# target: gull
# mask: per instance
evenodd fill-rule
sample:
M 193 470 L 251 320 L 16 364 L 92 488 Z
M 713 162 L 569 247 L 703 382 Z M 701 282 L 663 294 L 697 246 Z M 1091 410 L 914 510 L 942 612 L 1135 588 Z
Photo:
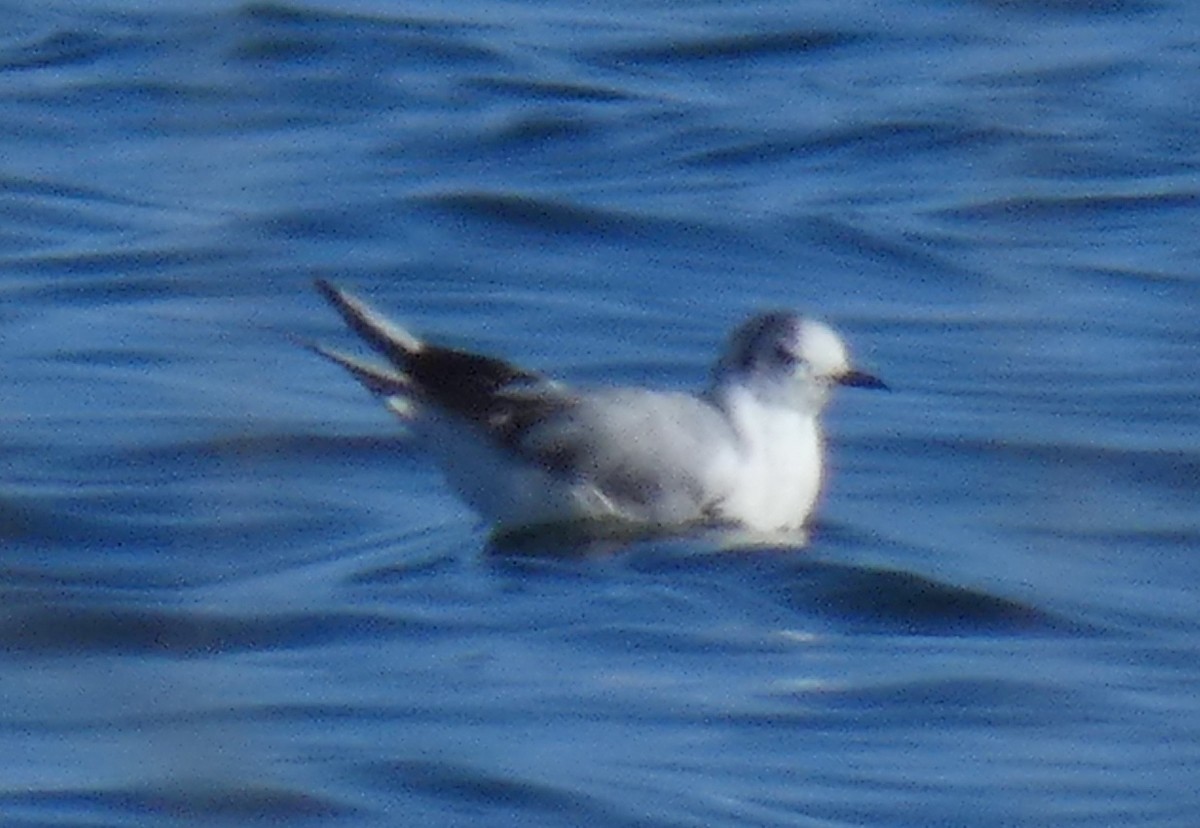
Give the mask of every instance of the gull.
M 823 444 L 820 415 L 836 386 L 887 389 L 880 379 L 852 367 L 840 336 L 824 322 L 785 310 L 756 314 L 735 329 L 713 371 L 710 385 L 700 394 L 627 387 L 580 390 L 497 358 L 428 343 L 391 321 L 356 296 L 322 279 L 316 287 L 352 330 L 388 362 L 379 365 L 317 343 L 311 348 L 344 368 L 410 426 L 411 433 L 433 454 L 457 494 L 501 534 L 591 522 L 660 531 L 715 524 L 763 534 L 801 533 L 816 504 L 823 476 Z

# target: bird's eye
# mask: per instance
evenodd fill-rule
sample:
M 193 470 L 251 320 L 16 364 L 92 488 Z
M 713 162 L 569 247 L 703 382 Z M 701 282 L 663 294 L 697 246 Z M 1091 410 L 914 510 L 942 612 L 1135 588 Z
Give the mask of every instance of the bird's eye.
M 784 345 L 781 344 L 776 346 L 774 353 L 778 362 L 784 366 L 791 367 L 795 365 L 799 362 L 799 358 L 794 352 Z

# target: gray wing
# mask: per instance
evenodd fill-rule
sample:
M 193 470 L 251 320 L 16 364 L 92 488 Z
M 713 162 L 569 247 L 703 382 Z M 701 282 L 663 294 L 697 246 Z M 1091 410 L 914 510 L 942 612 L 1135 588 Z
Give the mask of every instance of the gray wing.
M 729 489 L 724 462 L 736 451 L 733 430 L 723 415 L 706 401 L 690 395 L 637 389 L 614 389 L 580 396 L 573 407 L 552 413 L 529 426 L 520 437 L 519 449 L 553 472 L 574 476 L 593 485 L 601 494 L 641 520 L 671 522 L 714 519 Z

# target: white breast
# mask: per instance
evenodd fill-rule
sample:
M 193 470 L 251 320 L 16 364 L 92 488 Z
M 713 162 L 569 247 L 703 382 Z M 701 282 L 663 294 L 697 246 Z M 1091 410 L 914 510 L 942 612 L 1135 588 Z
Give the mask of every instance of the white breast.
M 726 402 L 727 410 L 741 441 L 739 460 L 734 476 L 737 482 L 723 504 L 722 513 L 728 519 L 740 522 L 757 531 L 769 532 L 799 529 L 813 509 L 820 488 L 822 473 L 822 452 L 820 428 L 816 416 L 793 409 L 761 404 L 752 394 L 735 392 Z

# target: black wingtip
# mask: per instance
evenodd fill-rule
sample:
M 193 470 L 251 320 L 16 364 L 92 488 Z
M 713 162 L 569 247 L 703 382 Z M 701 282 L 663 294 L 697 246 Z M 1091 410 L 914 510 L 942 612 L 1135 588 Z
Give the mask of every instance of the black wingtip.
M 349 327 L 374 349 L 385 356 L 400 370 L 406 370 L 411 356 L 423 350 L 423 343 L 413 335 L 378 312 L 356 296 L 324 279 L 316 279 L 314 283 L 317 290 L 337 311 Z
M 314 285 L 318 291 L 328 301 L 332 304 L 335 304 L 340 292 L 338 288 L 326 279 L 322 278 L 318 278 L 314 280 Z
M 311 341 L 307 346 L 311 351 L 340 366 L 351 374 L 365 387 L 374 394 L 385 397 L 394 396 L 406 396 L 411 393 L 411 384 L 405 376 L 387 368 L 369 363 L 342 352 Z

